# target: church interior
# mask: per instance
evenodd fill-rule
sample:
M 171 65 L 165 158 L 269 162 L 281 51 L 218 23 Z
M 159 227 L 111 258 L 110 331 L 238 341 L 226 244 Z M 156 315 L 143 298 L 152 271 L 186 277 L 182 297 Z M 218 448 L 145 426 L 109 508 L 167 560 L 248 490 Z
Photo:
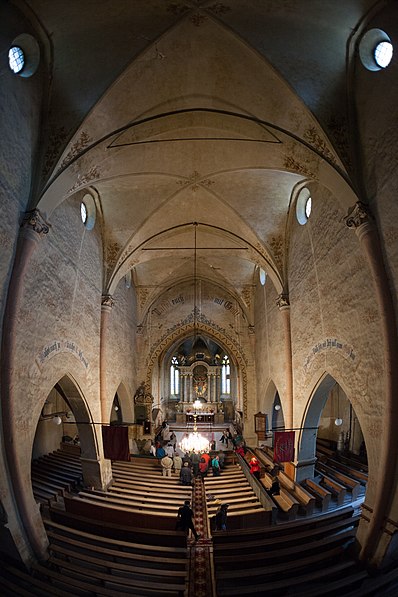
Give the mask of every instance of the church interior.
M 243 595 L 299 595 L 398 596 L 398 302 L 398 5 L 396 0 L 172 0 L 2 0 L 0 7 L 0 129 L 3 137 L 0 147 L 0 306 L 1 336 L 0 369 L 0 590 L 3 595 L 114 595 L 200 597 Z M 191 507 L 190 524 L 179 529 L 175 518 L 186 500 Z

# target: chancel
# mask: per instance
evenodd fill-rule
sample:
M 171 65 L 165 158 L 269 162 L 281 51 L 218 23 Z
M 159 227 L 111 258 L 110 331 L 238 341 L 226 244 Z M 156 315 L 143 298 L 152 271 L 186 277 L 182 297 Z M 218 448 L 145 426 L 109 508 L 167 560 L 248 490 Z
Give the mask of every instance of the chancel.
M 234 595 L 398 595 L 398 407 L 398 337 L 397 314 L 398 260 L 398 94 L 397 57 L 398 3 L 393 0 L 289 0 L 147 0 L 143 1 L 11 0 L 0 3 L 1 142 L 0 147 L 0 322 L 0 593 L 6 595 L 131 595 L 191 597 Z M 228 503 L 228 514 L 218 526 L 214 518 Z

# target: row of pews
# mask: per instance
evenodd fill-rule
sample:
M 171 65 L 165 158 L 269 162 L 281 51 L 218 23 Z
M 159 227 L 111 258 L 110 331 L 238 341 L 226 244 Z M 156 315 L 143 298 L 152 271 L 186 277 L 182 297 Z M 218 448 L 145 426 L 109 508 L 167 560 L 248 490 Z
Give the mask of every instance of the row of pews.
M 116 529 L 106 529 L 107 525 L 91 525 L 88 518 L 82 526 L 91 529 L 92 533 L 72 525 L 65 514 L 67 524 L 61 524 L 49 519 L 43 519 L 49 540 L 49 559 L 44 563 L 34 563 L 30 574 L 13 563 L 3 560 L 0 572 L 1 596 L 50 595 L 62 596 L 91 595 L 118 597 L 125 595 L 133 595 L 137 597 L 182 597 L 186 595 L 188 576 L 187 545 L 156 545 L 156 535 L 152 534 L 145 535 L 142 529 L 137 529 L 140 542 L 121 540 Z M 106 537 L 104 532 L 117 535 Z
M 62 450 L 57 450 L 32 461 L 31 470 L 31 477 L 33 493 L 36 501 L 41 505 L 49 506 L 56 502 L 67 493 L 77 491 L 82 485 L 83 479 L 80 458 L 77 454 L 71 454 Z
M 4 557 L 0 567 L 0 595 L 52 595 L 62 596 L 80 595 L 133 595 L 137 597 L 166 596 L 184 597 L 188 595 L 189 556 L 185 533 L 174 530 L 177 510 L 184 500 L 191 498 L 191 490 L 178 484 L 178 477 L 162 477 L 160 467 L 156 459 L 135 458 L 131 463 L 112 462 L 114 481 L 108 492 L 82 489 L 80 475 L 74 482 L 62 487 L 45 510 L 44 521 L 49 541 L 49 561 L 34 564 L 30 573 Z M 307 597 L 339 595 L 358 597 L 395 594 L 398 583 L 396 570 L 371 578 L 355 559 L 353 548 L 359 517 L 351 506 L 314 517 L 314 497 L 309 491 L 304 493 L 281 471 L 279 475 L 282 498 L 296 500 L 298 512 L 307 516 L 291 522 L 280 499 L 271 499 L 261 487 L 267 485 L 251 478 L 247 464 L 239 457 L 239 465 L 228 464 L 219 477 L 208 476 L 204 481 L 207 515 L 212 519 L 220 502 L 229 503 L 228 532 L 217 532 L 212 528 L 216 595 L 254 595 Z M 81 473 L 78 456 L 55 453 L 43 459 L 49 464 L 47 480 L 52 482 L 66 474 Z M 257 448 L 254 453 L 266 469 L 271 455 Z M 271 525 L 276 508 L 285 516 L 283 524 Z M 332 467 L 337 455 L 325 455 L 329 460 L 322 460 L 323 465 Z M 164 528 L 158 528 L 162 519 L 169 521 Z M 45 469 L 41 468 L 41 480 L 46 481 Z M 107 519 L 106 512 L 114 513 Z
M 368 577 L 367 572 L 359 567 L 355 559 L 349 556 L 349 548 L 353 545 L 359 518 L 351 507 L 330 514 L 276 526 L 247 531 L 215 532 L 213 536 L 214 562 L 218 596 L 241 595 L 253 596 L 257 595 L 278 596 L 291 595 L 296 597 L 335 594 L 351 595 L 349 591 L 357 586 Z
M 207 504 L 207 511 L 210 522 L 210 529 L 213 526 L 211 522 L 220 504 L 225 503 L 229 503 L 228 514 L 228 528 L 233 529 L 270 525 L 273 520 L 273 509 L 272 504 L 269 499 L 262 496 L 256 495 L 252 485 L 239 464 L 226 464 L 220 476 L 207 476 L 204 480 Z
M 175 530 L 177 509 L 188 499 L 192 498 L 192 488 L 179 485 L 179 476 L 163 477 L 157 459 L 149 458 L 135 458 L 130 462 L 112 462 L 113 482 L 107 491 L 92 489 L 85 489 L 74 495 L 64 497 L 66 511 L 88 517 L 93 517 L 109 522 L 113 522 L 121 525 L 126 524 L 161 530 Z
M 49 557 L 47 561 L 34 563 L 29 571 L 3 556 L 0 568 L 0 595 L 56 595 L 60 596 L 91 595 L 106 595 L 110 596 L 131 595 L 139 597 L 183 597 L 187 595 L 189 566 L 187 545 L 185 532 L 175 530 L 176 514 L 185 499 L 191 499 L 191 489 L 179 486 L 177 477 L 171 478 L 162 477 L 158 461 L 152 458 L 138 459 L 131 463 L 113 463 L 114 484 L 109 492 L 101 492 L 91 489 L 82 489 L 80 459 L 77 454 L 69 454 L 61 450 L 40 459 L 41 474 L 45 482 L 45 464 L 48 472 L 47 480 L 52 481 L 54 464 L 59 479 L 77 474 L 73 484 L 62 483 L 60 487 L 55 488 L 43 512 L 43 519 L 49 542 Z M 165 528 L 161 528 L 162 519 L 169 521 Z M 32 478 L 37 465 L 35 461 L 32 465 Z M 99 511 L 93 505 L 98 504 Z

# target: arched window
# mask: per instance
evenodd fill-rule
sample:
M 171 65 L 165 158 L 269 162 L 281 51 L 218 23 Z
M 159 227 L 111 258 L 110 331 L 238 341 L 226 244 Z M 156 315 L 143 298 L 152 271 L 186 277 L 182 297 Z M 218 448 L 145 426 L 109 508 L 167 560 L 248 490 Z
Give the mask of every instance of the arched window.
M 230 394 L 230 363 L 228 355 L 224 355 L 222 359 L 222 372 L 221 381 L 222 389 L 221 387 L 222 394 Z
M 178 395 L 179 393 L 179 378 L 178 361 L 176 356 L 175 355 L 172 359 L 170 369 L 170 393 L 173 395 Z

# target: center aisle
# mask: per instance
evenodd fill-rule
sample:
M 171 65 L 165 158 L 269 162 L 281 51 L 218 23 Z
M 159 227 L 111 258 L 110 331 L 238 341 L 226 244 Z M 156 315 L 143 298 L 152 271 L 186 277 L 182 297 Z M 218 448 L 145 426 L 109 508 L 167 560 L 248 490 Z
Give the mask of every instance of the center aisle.
M 210 597 L 216 594 L 213 585 L 213 549 L 212 540 L 209 536 L 206 515 L 206 497 L 204 485 L 200 478 L 196 478 L 194 482 L 193 495 L 194 522 L 196 531 L 202 536 L 197 543 L 192 537 L 188 541 L 190 559 L 189 582 L 189 597 Z

